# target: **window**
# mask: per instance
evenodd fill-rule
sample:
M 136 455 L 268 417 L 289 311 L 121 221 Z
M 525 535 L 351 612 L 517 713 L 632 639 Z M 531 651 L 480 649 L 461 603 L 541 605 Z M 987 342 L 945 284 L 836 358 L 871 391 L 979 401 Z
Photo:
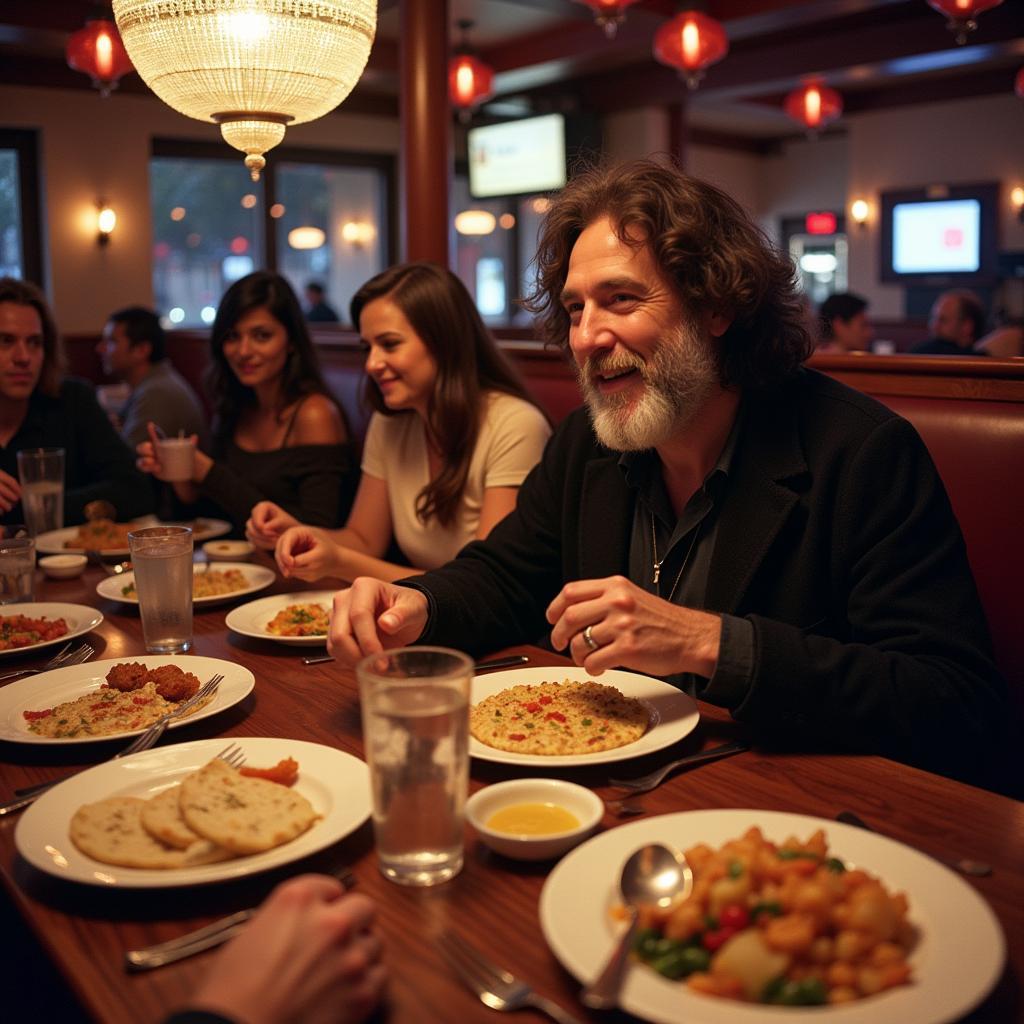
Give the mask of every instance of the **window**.
M 0 275 L 30 280 L 42 285 L 42 271 L 40 223 L 38 195 L 38 168 L 36 135 L 33 131 L 0 129 Z
M 346 321 L 348 303 L 357 288 L 390 263 L 392 248 L 389 211 L 392 201 L 393 159 L 297 149 L 278 152 L 256 184 L 241 169 L 234 155 L 222 147 L 155 139 L 150 167 L 151 212 L 154 229 L 153 275 L 157 307 L 174 326 L 200 326 L 212 323 L 220 297 L 231 283 L 255 269 L 273 269 L 286 276 L 302 301 L 305 284 L 313 279 L 324 285 L 327 300 Z

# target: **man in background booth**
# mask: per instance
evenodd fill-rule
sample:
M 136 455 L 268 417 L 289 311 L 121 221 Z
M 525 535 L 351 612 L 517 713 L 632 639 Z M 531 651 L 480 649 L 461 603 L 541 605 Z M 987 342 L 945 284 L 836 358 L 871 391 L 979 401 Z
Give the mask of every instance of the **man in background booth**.
M 120 412 L 119 430 L 122 438 L 131 448 L 148 439 L 147 424 L 152 420 L 170 437 L 198 435 L 205 438 L 205 420 L 200 403 L 192 388 L 166 357 L 164 331 L 155 312 L 142 307 L 127 307 L 110 315 L 97 348 L 105 373 L 126 383 L 131 390 L 127 403 Z
M 910 349 L 912 354 L 921 354 L 962 356 L 974 356 L 988 354 L 973 348 L 984 332 L 986 321 L 986 311 L 980 298 L 974 293 L 965 289 L 955 289 L 943 293 L 938 297 L 932 307 L 929 319 L 930 338 Z
M 820 306 L 821 340 L 816 350 L 823 352 L 841 352 L 870 351 L 875 332 L 867 318 L 868 301 L 855 293 L 836 293 L 828 297 Z
M 305 287 L 305 296 L 307 303 L 305 315 L 307 322 L 324 322 L 337 323 L 340 319 L 336 311 L 326 300 L 324 287 L 317 281 L 309 281 Z

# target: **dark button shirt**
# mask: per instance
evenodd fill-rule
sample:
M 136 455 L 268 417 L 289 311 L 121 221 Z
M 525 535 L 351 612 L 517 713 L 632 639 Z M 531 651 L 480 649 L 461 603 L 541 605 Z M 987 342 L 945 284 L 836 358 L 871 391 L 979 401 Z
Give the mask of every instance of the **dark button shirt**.
M 660 461 L 653 450 L 623 453 L 619 461 L 627 485 L 636 494 L 629 556 L 629 578 L 643 589 L 681 606 L 703 610 L 721 509 L 729 491 L 729 473 L 741 430 L 741 411 L 737 416 L 715 465 L 677 518 L 674 513 L 662 479 Z M 723 614 L 720 654 L 714 677 L 716 685 L 745 685 L 753 669 L 753 630 L 750 622 Z M 700 691 L 709 681 L 688 672 L 666 678 L 692 694 Z M 653 564 L 662 561 L 656 584 Z

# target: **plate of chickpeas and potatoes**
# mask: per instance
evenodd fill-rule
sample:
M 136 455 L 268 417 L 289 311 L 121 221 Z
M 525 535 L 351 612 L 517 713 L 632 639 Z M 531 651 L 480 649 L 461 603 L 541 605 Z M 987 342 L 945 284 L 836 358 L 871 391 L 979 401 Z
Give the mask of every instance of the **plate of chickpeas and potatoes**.
M 795 1024 L 819 1020 L 834 1024 L 934 1024 L 958 1020 L 981 1002 L 999 978 L 1006 956 L 1005 939 L 994 913 L 974 889 L 939 862 L 890 838 L 832 821 L 796 814 L 756 810 L 698 810 L 659 816 L 624 825 L 595 836 L 562 859 L 547 878 L 540 900 L 540 920 L 546 941 L 560 963 L 582 983 L 594 981 L 602 969 L 623 926 L 618 881 L 623 863 L 636 849 L 651 842 L 667 842 L 688 853 L 696 876 L 693 899 L 701 900 L 699 920 L 686 924 L 680 908 L 675 942 L 656 943 L 674 930 L 663 922 L 645 920 L 637 953 L 627 970 L 619 1001 L 622 1008 L 653 1024 Z M 803 973 L 790 968 L 813 957 L 805 936 L 782 936 L 792 923 L 792 899 L 811 899 L 811 887 L 828 889 L 832 875 L 843 881 L 831 902 L 808 912 L 846 926 L 821 929 L 832 938 L 812 949 L 820 964 Z M 767 927 L 775 927 L 784 947 L 791 938 L 795 945 L 787 967 L 755 965 L 750 978 L 725 955 L 731 940 L 734 952 Z M 744 869 L 759 856 L 778 856 L 795 867 L 794 888 L 780 898 L 778 887 L 761 897 L 764 876 L 755 867 L 745 888 Z M 807 1005 L 811 998 L 827 998 L 834 986 L 845 1002 Z M 777 1005 L 751 1000 L 742 982 L 751 981 L 759 999 L 771 997 Z M 849 915 L 870 911 L 873 899 L 879 910 L 851 923 Z M 716 896 L 727 897 L 727 907 L 713 904 Z M 802 980 L 783 982 L 798 972 Z

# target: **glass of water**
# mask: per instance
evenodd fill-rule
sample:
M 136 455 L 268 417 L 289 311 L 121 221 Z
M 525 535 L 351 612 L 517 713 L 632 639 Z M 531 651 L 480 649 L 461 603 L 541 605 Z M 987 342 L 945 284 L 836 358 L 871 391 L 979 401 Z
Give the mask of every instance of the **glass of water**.
M 65 452 L 63 448 L 22 449 L 17 454 L 18 471 L 22 494 L 22 502 L 27 528 L 33 536 L 62 528 L 64 523 L 64 486 Z
M 26 526 L 0 526 L 0 605 L 34 601 L 35 559 L 35 541 L 29 536 Z
M 142 529 L 127 533 L 146 650 L 151 654 L 183 654 L 191 648 L 193 639 L 192 599 L 193 587 L 193 537 L 191 528 L 179 526 L 167 526 Z
M 373 795 L 374 829 L 381 873 L 398 884 L 427 887 L 449 880 L 459 872 L 463 864 L 464 808 L 468 785 L 469 694 L 474 662 L 467 655 L 440 647 L 409 647 L 366 657 L 356 667 L 360 688 L 364 739 Z

